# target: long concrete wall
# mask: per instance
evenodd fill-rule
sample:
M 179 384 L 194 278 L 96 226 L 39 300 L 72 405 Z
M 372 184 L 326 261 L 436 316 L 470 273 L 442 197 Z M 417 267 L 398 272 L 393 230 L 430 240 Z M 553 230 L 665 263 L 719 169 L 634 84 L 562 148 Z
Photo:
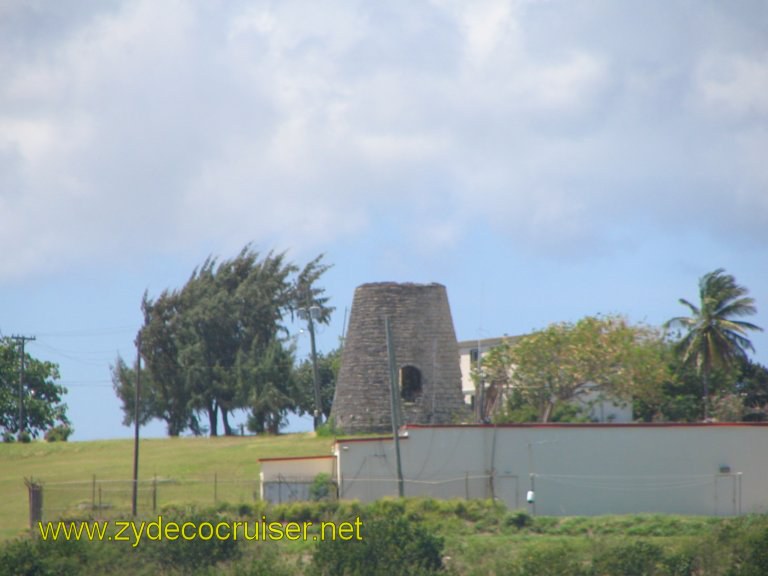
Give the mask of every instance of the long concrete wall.
M 525 425 L 517 426 L 485 426 L 408 427 L 400 444 L 406 495 L 430 495 L 437 498 L 499 498 L 511 508 L 526 508 L 542 515 L 589 515 L 651 512 L 714 515 L 728 515 L 768 511 L 768 426 L 760 425 Z M 391 439 L 354 440 L 337 442 L 337 471 L 341 497 L 366 501 L 398 494 L 393 443 Z M 534 505 L 525 503 L 528 490 L 536 492 Z

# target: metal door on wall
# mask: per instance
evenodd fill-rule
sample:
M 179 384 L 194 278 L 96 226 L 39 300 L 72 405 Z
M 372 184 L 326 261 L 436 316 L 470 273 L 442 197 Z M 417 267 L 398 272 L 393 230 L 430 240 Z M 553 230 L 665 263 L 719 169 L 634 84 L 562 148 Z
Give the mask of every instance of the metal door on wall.
M 500 474 L 495 477 L 494 498 L 504 501 L 510 510 L 521 508 L 519 489 L 519 481 L 517 475 L 507 474 Z
M 716 474 L 714 478 L 714 514 L 718 516 L 727 516 L 740 514 L 741 504 L 741 474 L 723 473 L 725 474 Z

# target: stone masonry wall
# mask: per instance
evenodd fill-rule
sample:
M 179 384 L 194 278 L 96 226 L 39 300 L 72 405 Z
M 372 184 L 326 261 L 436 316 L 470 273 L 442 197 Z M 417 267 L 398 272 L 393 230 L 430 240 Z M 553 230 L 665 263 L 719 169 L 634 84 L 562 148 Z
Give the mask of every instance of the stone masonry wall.
M 446 291 L 442 284 L 385 283 L 362 284 L 355 291 L 331 415 L 337 428 L 344 432 L 391 431 L 390 382 L 385 325 L 385 317 L 389 317 L 398 371 L 405 366 L 415 367 L 421 375 L 421 392 L 412 403 L 400 398 L 400 382 L 398 389 L 403 424 L 440 424 L 451 423 L 466 415 L 467 410 L 463 401 L 458 347 Z

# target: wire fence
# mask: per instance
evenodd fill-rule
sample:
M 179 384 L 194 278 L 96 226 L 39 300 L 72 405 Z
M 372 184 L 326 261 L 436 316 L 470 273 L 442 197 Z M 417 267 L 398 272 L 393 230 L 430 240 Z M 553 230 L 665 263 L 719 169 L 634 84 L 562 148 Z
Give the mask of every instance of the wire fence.
M 156 513 L 167 507 L 175 506 L 187 508 L 193 506 L 197 507 L 212 506 L 225 502 L 232 505 L 249 504 L 260 500 L 260 481 L 256 478 L 240 478 L 220 477 L 216 473 L 212 476 L 193 478 L 174 478 L 156 477 L 150 480 L 140 480 L 137 484 L 137 513 L 141 515 Z M 65 482 L 35 482 L 41 493 L 38 516 L 44 521 L 62 518 L 90 517 L 107 518 L 128 516 L 132 513 L 133 481 L 121 479 L 105 479 L 94 476 L 89 480 Z

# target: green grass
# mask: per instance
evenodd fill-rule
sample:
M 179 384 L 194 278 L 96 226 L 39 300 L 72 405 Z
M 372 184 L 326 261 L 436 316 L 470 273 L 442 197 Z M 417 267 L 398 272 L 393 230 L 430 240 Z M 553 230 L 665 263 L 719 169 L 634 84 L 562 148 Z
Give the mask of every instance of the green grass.
M 258 479 L 260 468 L 258 458 L 314 455 L 329 453 L 334 438 L 317 438 L 310 434 L 292 434 L 279 436 L 247 437 L 145 439 L 140 444 L 139 479 L 147 482 L 158 477 L 158 505 L 195 502 L 209 506 L 213 504 L 213 480 L 215 474 L 218 481 L 218 500 L 223 501 L 243 499 L 242 493 L 232 499 L 232 491 Z M 78 487 L 78 499 L 90 501 L 92 495 L 89 485 L 94 475 L 98 481 L 131 479 L 133 463 L 133 440 L 110 440 L 102 441 L 55 443 L 35 442 L 28 444 L 0 444 L 0 540 L 11 538 L 24 531 L 28 525 L 28 498 L 24 478 L 34 478 L 52 486 L 47 496 L 44 488 L 44 499 L 49 505 L 56 496 L 52 484 L 66 482 L 84 482 L 83 486 Z

